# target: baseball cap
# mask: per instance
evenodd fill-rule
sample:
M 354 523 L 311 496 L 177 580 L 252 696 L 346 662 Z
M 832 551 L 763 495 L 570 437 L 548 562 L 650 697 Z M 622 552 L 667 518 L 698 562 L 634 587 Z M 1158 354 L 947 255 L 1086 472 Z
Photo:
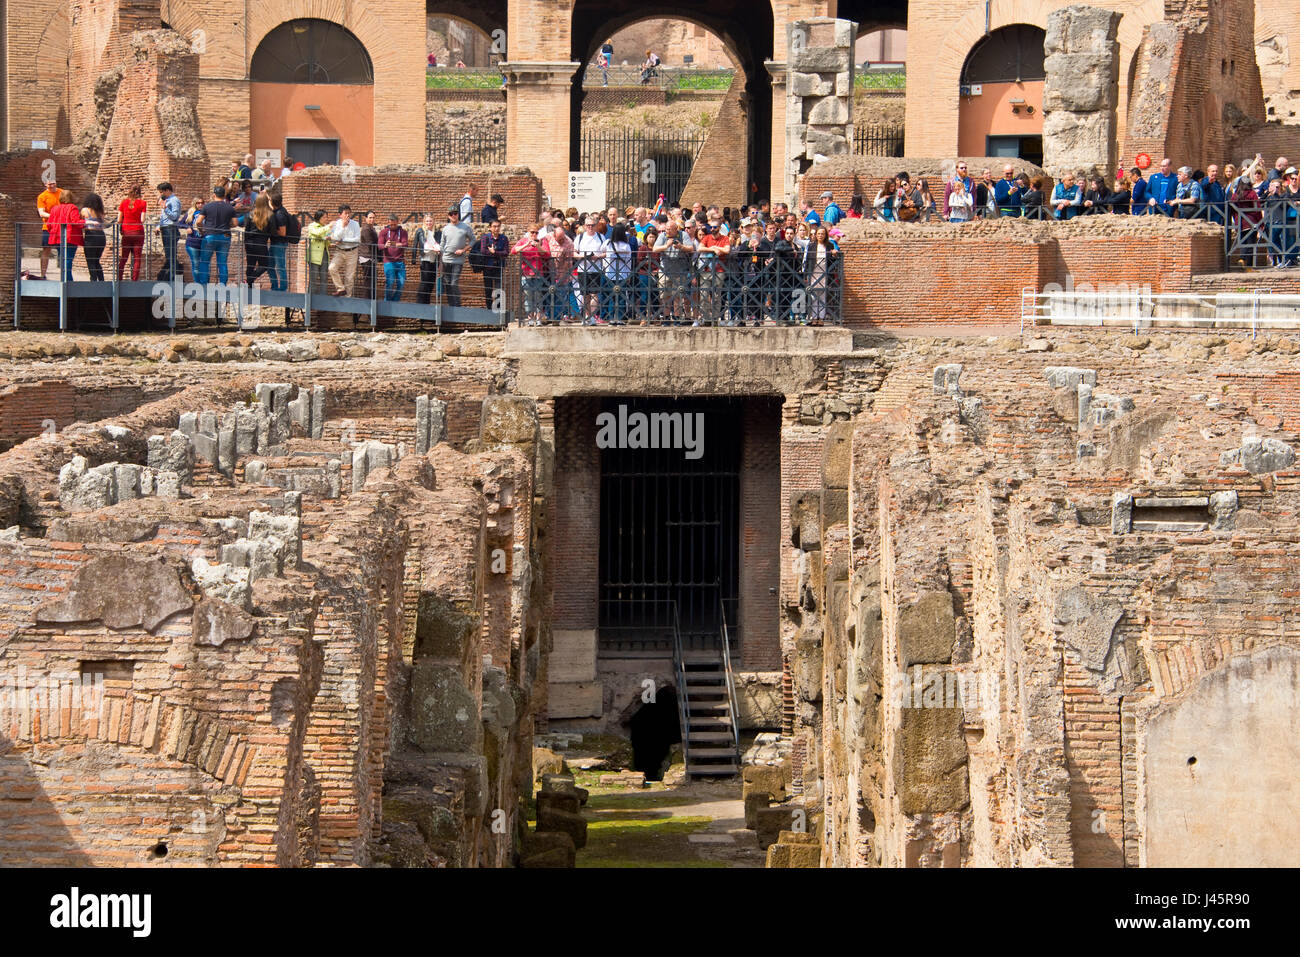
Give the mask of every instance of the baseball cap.
M 460 210 L 458 205 L 452 205 L 448 210 L 448 215 L 455 215 L 459 216 Z
M 820 198 L 824 199 L 828 199 L 833 198 L 833 192 L 829 190 L 825 190 L 820 194 Z

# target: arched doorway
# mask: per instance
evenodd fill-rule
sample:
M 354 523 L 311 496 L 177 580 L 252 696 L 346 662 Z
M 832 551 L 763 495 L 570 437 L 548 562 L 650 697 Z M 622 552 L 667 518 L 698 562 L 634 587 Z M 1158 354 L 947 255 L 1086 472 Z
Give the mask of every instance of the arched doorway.
M 1039 164 L 1042 160 L 1042 113 L 1045 30 L 1031 24 L 1012 24 L 987 33 L 972 48 L 965 59 L 960 78 L 958 153 L 962 156 L 986 156 L 1017 157 Z
M 720 203 L 749 201 L 755 192 L 766 196 L 771 177 L 773 132 L 772 127 L 772 81 L 764 64 L 773 57 L 773 16 L 769 3 L 754 4 L 736 0 L 720 0 L 704 9 L 676 0 L 649 10 L 628 0 L 608 2 L 576 0 L 572 16 L 571 59 L 585 66 L 593 61 L 603 44 L 624 28 L 650 18 L 684 21 L 714 35 L 726 49 L 741 79 L 740 107 L 730 121 L 728 137 L 734 142 L 728 160 L 743 163 L 749 196 L 719 199 Z M 581 70 L 572 83 L 570 100 L 569 169 L 581 169 L 584 89 Z M 657 160 L 648 156 L 639 160 L 654 159 L 651 169 L 657 173 L 662 160 L 672 169 L 677 163 L 674 150 L 669 149 Z M 614 54 L 616 64 L 625 58 L 639 66 L 644 53 L 643 49 L 635 56 Z
M 427 8 L 425 89 L 426 162 L 437 165 L 498 165 L 506 162 L 506 93 L 502 86 L 499 65 L 506 58 L 504 23 L 504 3 L 495 13 L 489 4 L 472 19 L 465 18 L 462 4 L 430 3 Z
M 276 151 L 308 166 L 347 163 L 365 166 L 374 163 L 374 72 L 371 58 L 360 40 L 347 28 L 327 20 L 306 18 L 285 21 L 270 31 L 257 46 L 250 63 L 250 139 L 255 149 Z

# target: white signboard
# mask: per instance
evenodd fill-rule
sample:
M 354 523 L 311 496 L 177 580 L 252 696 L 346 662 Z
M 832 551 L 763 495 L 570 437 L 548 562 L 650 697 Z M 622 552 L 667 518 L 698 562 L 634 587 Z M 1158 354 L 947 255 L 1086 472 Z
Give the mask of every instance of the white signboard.
M 568 205 L 575 207 L 581 212 L 590 212 L 606 209 L 606 172 L 569 171 Z
M 273 168 L 278 169 L 282 166 L 281 150 L 277 149 L 257 149 L 255 152 L 255 165 L 260 166 L 265 159 L 270 159 Z

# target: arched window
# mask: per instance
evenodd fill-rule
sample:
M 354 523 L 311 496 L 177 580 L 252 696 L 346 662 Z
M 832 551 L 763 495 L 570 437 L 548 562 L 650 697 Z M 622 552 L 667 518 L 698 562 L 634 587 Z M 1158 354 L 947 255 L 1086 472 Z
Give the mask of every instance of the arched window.
M 252 59 L 250 79 L 256 82 L 315 83 L 365 85 L 373 84 L 373 67 L 370 57 L 357 37 L 345 28 L 332 22 L 319 19 L 297 19 L 283 23 L 267 34 L 258 46 Z
M 1037 81 L 1045 80 L 1044 55 L 1045 31 L 1032 25 L 1015 24 L 992 31 L 978 41 L 967 56 L 960 81 L 963 86 L 974 84 Z

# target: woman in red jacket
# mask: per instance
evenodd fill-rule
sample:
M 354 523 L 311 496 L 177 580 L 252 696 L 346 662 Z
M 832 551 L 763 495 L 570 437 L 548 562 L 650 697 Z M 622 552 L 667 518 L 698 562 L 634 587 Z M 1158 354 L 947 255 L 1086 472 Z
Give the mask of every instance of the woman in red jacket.
M 64 281 L 72 281 L 72 266 L 77 247 L 82 245 L 83 239 L 82 228 L 84 224 L 79 208 L 72 200 L 72 193 L 62 189 L 59 202 L 50 212 L 47 222 L 49 227 L 51 244 L 59 249 L 61 276 Z
M 116 270 L 118 282 L 122 280 L 124 266 L 129 255 L 132 264 L 131 281 L 138 281 L 140 270 L 140 257 L 144 241 L 143 218 L 146 208 L 146 203 L 141 197 L 142 192 L 139 185 L 130 187 L 127 197 L 119 205 L 119 224 L 121 239 L 121 247 Z

